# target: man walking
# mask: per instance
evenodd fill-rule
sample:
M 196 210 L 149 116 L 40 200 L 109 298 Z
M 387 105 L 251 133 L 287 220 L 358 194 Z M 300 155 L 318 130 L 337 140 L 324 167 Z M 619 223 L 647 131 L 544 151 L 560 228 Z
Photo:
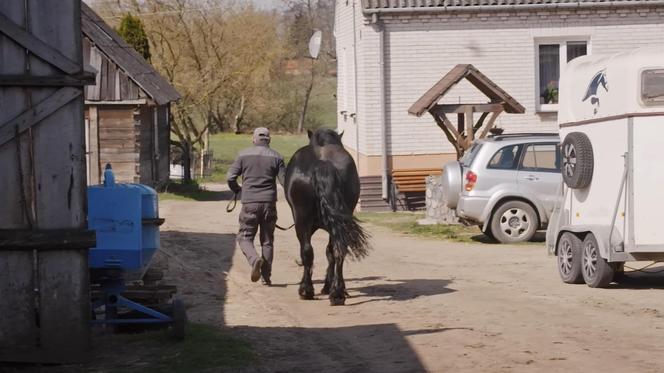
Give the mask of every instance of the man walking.
M 271 285 L 271 270 L 273 258 L 273 248 L 274 232 L 277 219 L 276 202 L 277 198 L 276 179 L 283 187 L 285 174 L 285 167 L 283 158 L 280 154 L 269 147 L 271 139 L 268 128 L 261 127 L 254 129 L 252 141 L 254 146 L 241 151 L 230 168 L 227 175 L 227 181 L 231 190 L 236 193 L 242 192 L 241 197 L 242 207 L 239 217 L 240 228 L 237 237 L 237 243 L 252 267 L 251 281 L 256 282 L 261 277 L 265 285 Z M 260 229 L 259 237 L 262 249 L 262 256 L 257 255 L 254 245 L 254 239 Z M 242 176 L 242 187 L 237 183 L 238 176 Z

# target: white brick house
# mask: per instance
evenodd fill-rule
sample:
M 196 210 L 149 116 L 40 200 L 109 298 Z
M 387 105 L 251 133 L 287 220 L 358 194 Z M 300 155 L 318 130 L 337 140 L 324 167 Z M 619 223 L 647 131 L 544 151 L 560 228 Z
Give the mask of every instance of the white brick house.
M 344 131 L 343 142 L 356 159 L 361 176 L 385 176 L 393 168 L 440 167 L 446 160 L 454 158 L 454 151 L 430 115 L 419 118 L 408 115 L 407 110 L 415 101 L 456 64 L 472 64 L 522 104 L 527 113 L 519 115 L 502 114 L 497 124 L 508 132 L 549 132 L 557 130 L 557 98 L 555 90 L 561 69 L 568 59 L 583 54 L 609 54 L 650 44 L 664 45 L 664 1 L 610 0 L 336 0 L 335 32 L 338 63 L 338 130 Z M 485 101 L 470 85 L 458 85 L 449 96 L 450 103 Z

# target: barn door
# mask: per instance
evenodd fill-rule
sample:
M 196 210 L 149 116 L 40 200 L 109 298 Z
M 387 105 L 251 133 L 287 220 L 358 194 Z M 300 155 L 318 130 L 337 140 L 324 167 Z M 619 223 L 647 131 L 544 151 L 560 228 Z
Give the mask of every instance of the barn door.
M 94 244 L 94 237 L 86 229 L 85 199 L 86 177 L 82 87 L 88 80 L 82 70 L 80 15 L 80 0 L 62 0 L 45 2 L 40 0 L 0 1 L 0 317 L 0 361 L 20 361 L 62 363 L 86 360 L 89 347 L 89 286 L 86 250 Z

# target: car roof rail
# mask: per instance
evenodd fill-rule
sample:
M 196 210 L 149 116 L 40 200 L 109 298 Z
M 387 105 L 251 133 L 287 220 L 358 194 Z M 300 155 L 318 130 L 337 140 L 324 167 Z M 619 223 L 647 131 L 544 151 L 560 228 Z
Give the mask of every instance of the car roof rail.
M 505 139 L 523 137 L 556 137 L 560 135 L 557 133 L 508 133 L 510 134 L 491 135 L 487 137 L 495 140 L 498 141 Z

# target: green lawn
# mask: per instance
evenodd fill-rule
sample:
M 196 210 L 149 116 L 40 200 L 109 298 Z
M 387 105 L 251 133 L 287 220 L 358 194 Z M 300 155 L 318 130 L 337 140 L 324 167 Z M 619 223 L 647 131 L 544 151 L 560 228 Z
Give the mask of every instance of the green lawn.
M 459 225 L 419 225 L 417 221 L 424 218 L 424 214 L 418 213 L 396 212 L 394 213 L 359 213 L 355 215 L 361 220 L 379 226 L 385 227 L 397 232 L 407 234 L 423 237 L 440 239 L 458 242 L 489 242 L 487 238 L 481 234 L 478 228 L 474 226 L 470 227 Z
M 210 148 L 213 152 L 214 161 L 212 176 L 208 179 L 211 181 L 224 181 L 228 169 L 232 163 L 239 151 L 252 145 L 250 134 L 244 134 L 220 133 L 211 136 L 210 141 Z M 286 163 L 295 151 L 309 142 L 306 134 L 299 135 L 285 134 L 272 134 L 271 147 L 284 156 Z

